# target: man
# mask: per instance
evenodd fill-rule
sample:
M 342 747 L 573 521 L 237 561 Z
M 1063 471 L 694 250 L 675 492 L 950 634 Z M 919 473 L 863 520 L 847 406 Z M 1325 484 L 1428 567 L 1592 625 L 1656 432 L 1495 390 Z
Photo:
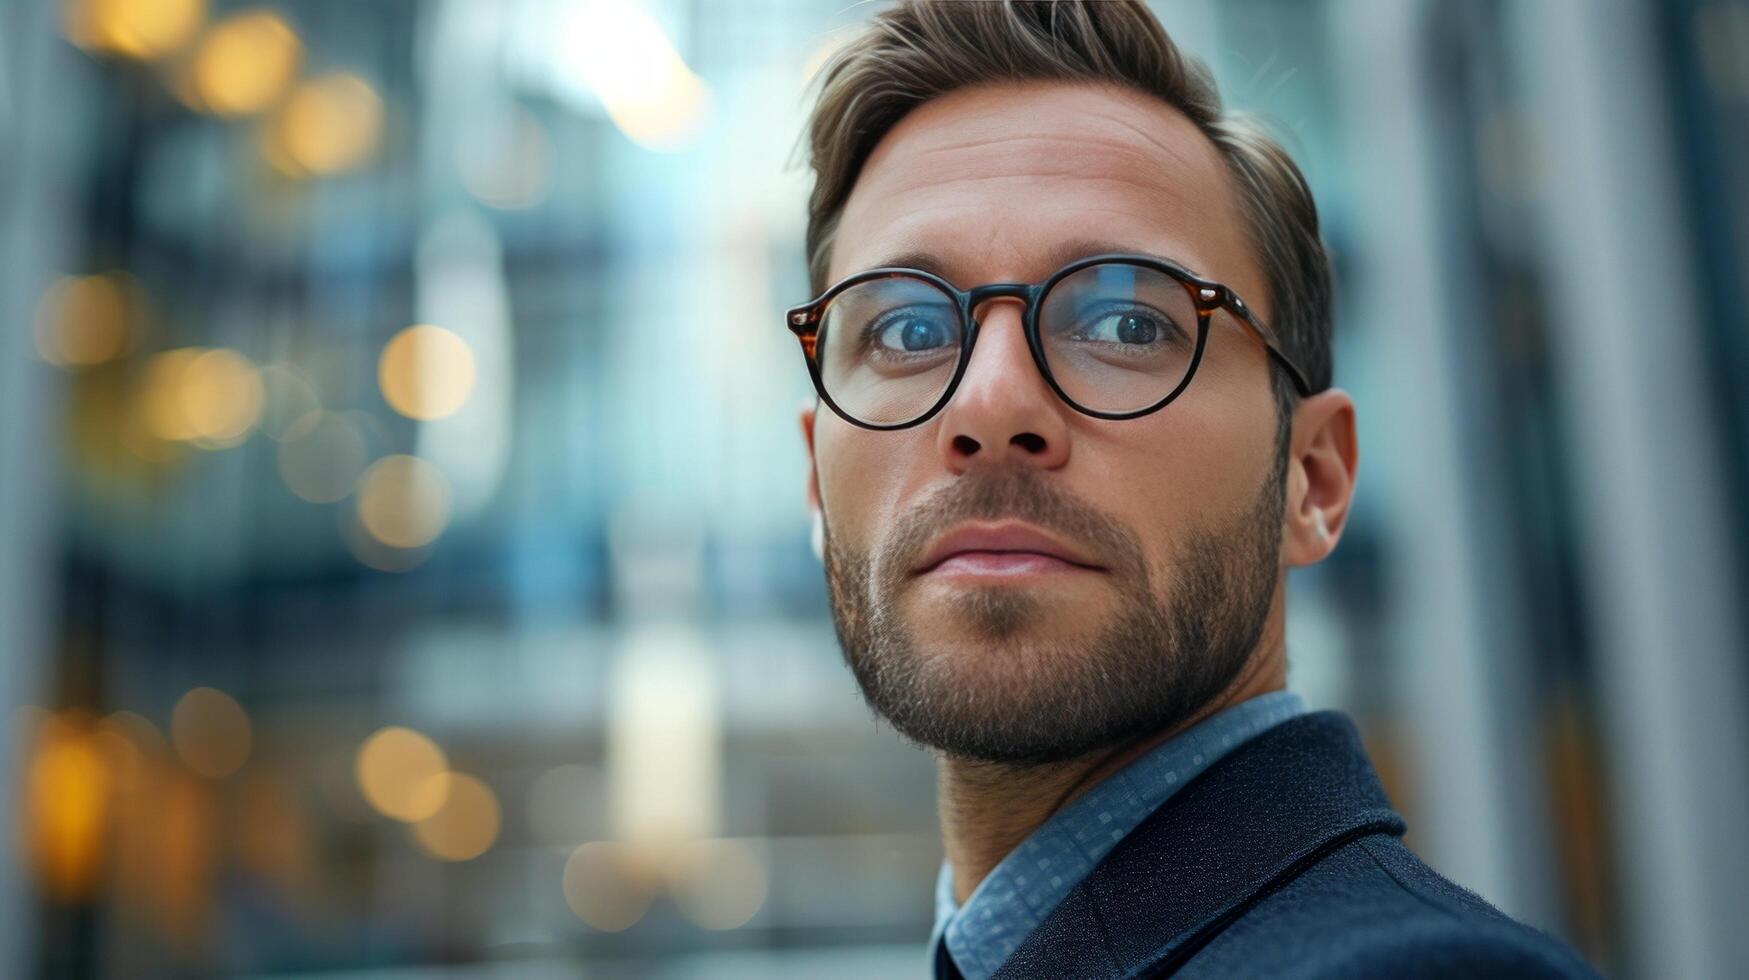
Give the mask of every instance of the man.
M 1204 68 L 1181 54 L 1141 3 L 900 3 L 828 64 L 808 134 L 815 179 L 806 240 L 815 299 L 788 312 L 821 400 L 800 419 L 812 463 L 807 488 L 842 649 L 872 709 L 936 755 L 945 852 L 930 963 L 936 977 L 1201 976 L 1592 975 L 1573 952 L 1437 875 L 1412 854 L 1346 715 L 1310 711 L 1285 687 L 1283 569 L 1321 561 L 1337 543 L 1349 511 L 1356 469 L 1355 406 L 1331 384 L 1331 280 L 1311 195 L 1293 162 L 1265 134 L 1225 114 Z

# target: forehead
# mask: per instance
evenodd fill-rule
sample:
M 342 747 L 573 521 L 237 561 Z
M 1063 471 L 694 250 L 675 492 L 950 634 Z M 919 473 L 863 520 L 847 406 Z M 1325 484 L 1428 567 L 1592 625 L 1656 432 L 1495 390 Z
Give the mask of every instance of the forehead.
M 1038 280 L 1095 243 L 1105 246 L 1091 251 L 1135 251 L 1167 257 L 1198 273 L 1225 281 L 1244 295 L 1261 297 L 1226 167 L 1215 147 L 1188 118 L 1156 98 L 1125 88 L 1081 83 L 1030 82 L 994 84 L 959 90 L 917 107 L 889 131 L 866 161 L 839 221 L 827 281 L 904 256 L 933 256 L 933 271 L 962 286 L 1007 279 Z

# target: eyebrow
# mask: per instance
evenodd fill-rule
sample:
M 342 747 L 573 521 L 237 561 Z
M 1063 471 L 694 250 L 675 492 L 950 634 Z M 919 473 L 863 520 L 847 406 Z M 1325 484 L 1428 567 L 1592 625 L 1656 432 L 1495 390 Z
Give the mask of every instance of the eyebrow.
M 1079 258 L 1102 254 L 1119 253 L 1143 255 L 1178 265 L 1199 276 L 1195 268 L 1181 258 L 1161 255 L 1149 250 L 1092 239 L 1074 239 L 1057 244 L 1046 257 L 1052 271 Z M 928 250 L 911 250 L 888 257 L 868 268 L 909 268 L 927 272 L 963 286 L 949 274 L 949 263 Z

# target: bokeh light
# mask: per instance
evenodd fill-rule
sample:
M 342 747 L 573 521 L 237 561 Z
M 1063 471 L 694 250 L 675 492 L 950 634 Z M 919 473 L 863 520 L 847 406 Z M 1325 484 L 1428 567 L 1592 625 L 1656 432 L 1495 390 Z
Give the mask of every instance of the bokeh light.
M 234 351 L 221 348 L 202 352 L 188 361 L 181 375 L 180 405 L 189 428 L 198 444 L 211 448 L 233 445 L 247 435 L 259 418 L 264 398 L 263 386 L 258 372 L 249 359 Z
M 426 853 L 441 860 L 455 862 L 471 860 L 488 850 L 497 838 L 500 824 L 500 809 L 496 795 L 484 782 L 474 776 L 453 772 L 443 772 L 431 777 L 428 781 L 442 785 L 420 787 L 417 795 L 421 798 L 439 797 L 443 802 L 432 814 L 416 822 L 411 829 L 412 837 Z
M 113 774 L 100 744 L 94 738 L 89 717 L 80 712 L 42 716 L 37 724 L 24 775 L 23 831 L 28 853 L 48 894 L 64 902 L 89 894 L 95 886 L 104 855 L 103 832 L 110 805 Z
M 187 368 L 195 358 L 206 352 L 206 348 L 178 348 L 153 355 L 146 362 L 141 390 L 142 413 L 148 432 L 156 438 L 167 441 L 193 440 L 197 435 L 182 405 L 182 391 Z
M 451 499 L 447 481 L 436 465 L 416 456 L 398 454 L 385 457 L 372 465 L 359 482 L 357 504 L 359 523 L 372 537 L 388 546 L 405 549 L 419 548 L 433 541 L 442 533 L 449 519 Z
M 672 152 L 692 144 L 709 113 L 713 101 L 708 86 L 686 65 L 659 24 L 647 12 L 623 0 L 604 0 L 579 9 L 578 20 L 570 26 L 571 56 L 600 99 L 612 121 L 628 139 L 648 149 Z
M 416 822 L 432 816 L 444 805 L 450 785 L 447 781 L 433 778 L 446 773 L 448 764 L 446 755 L 432 740 L 409 727 L 391 726 L 376 730 L 359 748 L 354 765 L 355 779 L 366 801 L 382 815 L 404 822 Z
M 171 741 L 183 762 L 196 773 L 211 778 L 221 778 L 237 771 L 248 761 L 252 745 L 252 727 L 245 711 L 231 695 L 210 687 L 198 687 L 185 693 L 173 709 L 170 729 Z
M 682 872 L 671 885 L 674 900 L 684 915 L 702 927 L 715 930 L 735 929 L 746 925 L 758 911 L 766 898 L 768 881 L 765 863 L 747 841 L 721 838 L 696 841 L 684 849 L 681 861 Z
M 385 399 L 398 413 L 417 420 L 434 420 L 453 414 L 467 401 L 476 381 L 475 359 L 467 343 L 455 333 L 435 325 L 419 324 L 402 329 L 385 345 L 378 363 L 378 383 Z
M 296 76 L 302 53 L 298 37 L 280 16 L 264 9 L 237 13 L 214 25 L 203 37 L 193 58 L 191 87 L 200 107 L 219 116 L 233 117 L 258 113 L 268 108 L 282 96 Z
M 266 135 L 263 148 L 269 162 L 286 175 L 294 177 L 331 175 L 356 167 L 372 157 L 381 139 L 384 110 L 381 98 L 367 82 L 352 73 L 336 72 L 300 83 L 280 109 Z
M 37 350 L 46 361 L 65 367 L 85 367 L 111 360 L 125 351 L 129 338 L 131 280 L 122 273 L 64 277 L 55 281 L 45 293 L 38 306 L 35 322 Z
M 578 846 L 568 858 L 561 878 L 565 902 L 577 917 L 592 928 L 606 932 L 619 932 L 629 928 L 642 919 L 652 903 L 653 892 L 630 845 L 607 841 L 591 841 Z
M 222 348 L 187 347 L 162 352 L 147 360 L 140 394 L 141 408 L 148 432 L 159 440 L 184 441 L 209 449 L 234 445 L 246 436 L 260 416 L 264 395 L 260 375 L 248 358 L 234 351 Z
M 423 564 L 433 549 L 429 546 L 406 548 L 391 546 L 374 537 L 363 525 L 355 509 L 339 515 L 341 536 L 350 553 L 364 566 L 376 571 L 396 574 L 408 572 Z
M 351 494 L 369 462 L 367 444 L 358 427 L 344 414 L 312 408 L 285 429 L 276 454 L 281 478 L 293 494 L 306 501 L 324 503 L 337 501 Z
M 195 35 L 205 15 L 206 0 L 67 0 L 63 5 L 63 26 L 68 39 L 89 50 L 142 59 L 157 59 L 178 51 Z

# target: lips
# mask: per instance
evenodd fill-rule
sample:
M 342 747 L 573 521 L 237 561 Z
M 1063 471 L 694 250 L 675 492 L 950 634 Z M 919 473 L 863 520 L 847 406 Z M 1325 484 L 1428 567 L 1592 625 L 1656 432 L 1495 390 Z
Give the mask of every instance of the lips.
M 1080 552 L 1033 525 L 1015 522 L 987 525 L 960 525 L 936 540 L 913 571 L 917 575 L 927 574 L 948 562 L 968 570 L 1036 570 L 1064 566 L 1096 570 L 1101 568 Z

